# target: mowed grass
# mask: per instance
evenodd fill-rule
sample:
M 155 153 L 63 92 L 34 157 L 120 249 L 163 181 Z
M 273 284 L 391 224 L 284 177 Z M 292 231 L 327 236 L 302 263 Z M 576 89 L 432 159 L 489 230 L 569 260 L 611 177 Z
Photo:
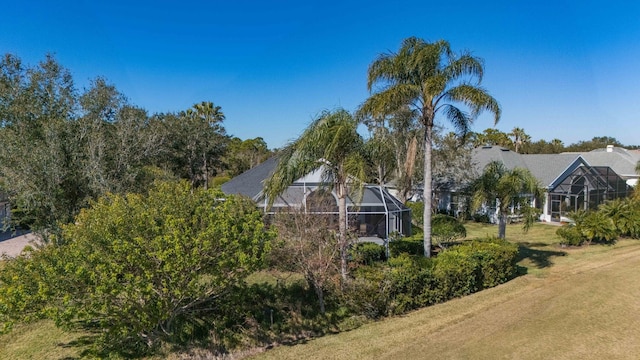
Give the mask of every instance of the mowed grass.
M 295 346 L 280 346 L 251 359 L 611 359 L 637 359 L 640 352 L 640 252 L 640 240 L 623 240 L 612 246 L 595 245 L 576 249 L 565 249 L 557 245 L 556 226 L 538 224 L 527 234 L 523 234 L 519 225 L 508 226 L 507 238 L 520 244 L 524 253 L 520 262 L 527 274 L 500 286 L 401 316 L 365 325 L 355 330 L 312 340 Z M 471 237 L 497 234 L 496 226 L 473 224 L 468 229 Z
M 24 325 L 16 325 L 11 333 L 0 336 L 0 359 L 41 359 L 45 360 L 62 359 L 72 359 L 79 358 L 83 351 L 86 347 L 78 343 L 79 334 L 64 331 L 55 327 L 53 321 L 40 321 L 36 323 Z

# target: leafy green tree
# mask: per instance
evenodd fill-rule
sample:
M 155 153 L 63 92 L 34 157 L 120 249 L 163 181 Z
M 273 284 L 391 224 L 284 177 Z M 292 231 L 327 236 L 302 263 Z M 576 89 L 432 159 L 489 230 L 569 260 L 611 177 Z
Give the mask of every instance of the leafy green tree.
M 461 186 L 464 184 L 469 184 L 473 179 L 475 175 L 473 170 L 474 168 L 472 161 L 472 147 L 470 143 L 466 142 L 454 133 L 450 132 L 443 136 L 436 132 L 434 135 L 433 164 L 433 189 L 437 191 L 455 186 Z
M 227 175 L 232 177 L 240 174 L 256 166 L 266 160 L 273 155 L 273 152 L 269 150 L 266 143 L 262 137 L 259 137 L 251 139 L 242 140 L 236 137 L 232 137 L 229 141 L 223 160 L 225 168 L 227 169 Z
M 471 186 L 473 193 L 473 208 L 478 209 L 483 205 L 489 205 L 495 203 L 498 210 L 498 218 L 499 224 L 498 237 L 504 240 L 506 233 L 506 229 L 507 215 L 511 209 L 516 210 L 529 207 L 532 199 L 541 198 L 542 192 L 539 183 L 535 177 L 527 170 L 522 168 L 507 169 L 502 162 L 494 161 L 486 165 L 482 174 Z M 525 221 L 525 230 L 527 226 L 531 221 Z
M 371 177 L 376 184 L 383 185 L 390 181 L 394 173 L 396 166 L 396 161 L 395 152 L 393 147 L 392 136 L 386 128 L 378 128 L 365 143 L 365 151 L 372 166 Z
M 432 227 L 433 229 L 432 234 L 435 244 L 443 249 L 451 245 L 455 241 L 466 237 L 467 234 L 465 226 L 455 218 L 451 216 L 440 214 L 435 214 L 432 220 Z
M 168 170 L 180 178 L 188 179 L 194 187 L 201 185 L 207 188 L 209 184 L 209 177 L 214 176 L 222 169 L 222 159 L 228 142 L 228 138 L 222 122 L 225 118 L 220 107 L 214 105 L 211 101 L 194 104 L 191 109 L 177 113 L 157 114 L 153 116 L 151 122 L 162 129 L 160 137 L 161 150 L 156 158 L 157 167 Z
M 577 152 L 587 152 L 592 150 L 606 148 L 607 145 L 612 145 L 618 147 L 624 147 L 618 140 L 613 137 L 605 136 L 600 137 L 594 137 L 590 140 L 586 141 L 580 141 L 576 143 L 570 145 L 566 147 L 566 151 Z
M 366 159 L 363 149 L 363 140 L 357 131 L 358 123 L 349 112 L 343 109 L 332 111 L 325 111 L 315 120 L 311 123 L 299 138 L 285 148 L 279 155 L 278 163 L 272 175 L 265 183 L 264 191 L 270 202 L 285 191 L 293 182 L 315 170 L 320 169 L 326 185 L 335 191 L 338 203 L 339 220 L 338 244 L 340 252 L 341 266 L 341 275 L 345 281 L 348 275 L 348 247 L 349 243 L 347 227 L 347 207 L 346 202 L 347 196 L 357 194 L 362 188 L 366 173 Z
M 508 134 L 494 128 L 487 128 L 481 133 L 475 133 L 473 141 L 474 147 L 485 146 L 501 146 L 507 148 L 513 148 L 513 143 Z
M 556 154 L 565 151 L 564 145 L 562 141 L 556 138 L 555 138 L 548 142 L 545 140 L 540 140 L 533 142 L 525 143 L 522 145 L 523 153 L 534 154 Z
M 0 118 L 2 125 L 0 129 L 0 184 L 8 196 L 13 208 L 12 222 L 20 224 L 26 224 L 41 229 L 54 229 L 56 223 L 70 221 L 80 208 L 86 204 L 88 197 L 88 190 L 78 163 L 78 142 L 72 124 L 77 106 L 76 92 L 70 73 L 49 56 L 35 67 L 25 68 L 17 57 L 6 55 L 0 63 Z
M 425 199 L 424 224 L 424 256 L 431 257 L 432 162 L 433 132 L 437 113 L 443 116 L 461 133 L 466 133 L 473 119 L 484 110 L 492 112 L 497 123 L 501 112 L 498 102 L 479 85 L 483 75 L 482 61 L 468 52 L 457 55 L 451 49 L 449 43 L 443 40 L 430 43 L 412 36 L 404 40 L 398 52 L 381 54 L 369 67 L 367 88 L 372 92 L 377 84 L 373 95 L 361 106 L 361 112 L 375 117 L 384 116 L 407 107 L 413 112 L 424 131 L 424 187 L 423 191 Z M 470 108 L 470 114 L 464 111 L 454 104 L 463 104 Z M 469 79 L 477 79 L 475 83 Z
M 265 230 L 261 214 L 250 200 L 237 197 L 226 197 L 218 190 L 191 189 L 187 181 L 173 183 L 158 183 L 145 195 L 109 195 L 93 203 L 91 208 L 82 210 L 73 223 L 64 226 L 59 246 L 47 246 L 26 256 L 7 261 L 0 275 L 0 318 L 6 326 L 12 321 L 46 317 L 54 319 L 57 325 L 67 328 L 88 330 L 96 334 L 98 345 L 122 350 L 151 349 L 163 341 L 172 342 L 194 334 L 199 330 L 212 330 L 221 335 L 225 330 L 215 326 L 225 315 L 223 308 L 233 301 L 234 289 L 242 284 L 245 277 L 261 266 L 266 251 L 273 236 L 271 231 Z

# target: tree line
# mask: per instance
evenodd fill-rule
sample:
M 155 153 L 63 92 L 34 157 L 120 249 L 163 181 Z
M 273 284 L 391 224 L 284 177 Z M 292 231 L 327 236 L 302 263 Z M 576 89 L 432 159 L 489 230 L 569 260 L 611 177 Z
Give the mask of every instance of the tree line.
M 57 230 L 60 224 L 69 223 L 78 212 L 92 201 L 107 193 L 123 194 L 144 192 L 155 179 L 186 179 L 194 187 L 201 186 L 208 187 L 211 180 L 217 177 L 232 177 L 258 164 L 273 154 L 262 138 L 244 140 L 228 135 L 223 124 L 225 116 L 220 106 L 206 100 L 179 112 L 149 114 L 146 110 L 133 104 L 112 84 L 100 76 L 91 81 L 88 87 L 79 92 L 70 73 L 50 55 L 35 66 L 25 65 L 17 56 L 6 54 L 0 62 L 0 178 L 0 186 L 10 200 L 13 224 L 44 230 L 44 234 Z
M 590 140 L 583 140 L 567 145 L 566 146 L 562 140 L 555 138 L 549 141 L 543 139 L 535 141 L 527 134 L 523 128 L 515 127 L 509 132 L 503 132 L 494 128 L 488 128 L 480 132 L 471 132 L 462 140 L 469 143 L 474 147 L 492 145 L 501 146 L 519 153 L 528 154 L 554 154 L 564 152 L 586 152 L 604 148 L 608 145 L 630 149 L 639 149 L 640 145 L 624 145 L 614 137 L 604 136 L 598 136 L 594 137 Z

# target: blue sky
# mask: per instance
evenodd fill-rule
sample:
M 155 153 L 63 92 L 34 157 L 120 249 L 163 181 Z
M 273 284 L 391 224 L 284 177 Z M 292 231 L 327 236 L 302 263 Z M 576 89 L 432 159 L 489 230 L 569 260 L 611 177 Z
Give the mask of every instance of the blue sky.
M 533 140 L 559 138 L 567 144 L 597 136 L 613 136 L 624 144 L 640 145 L 640 2 L 630 1 L 463 1 L 452 2 L 418 1 L 202 1 L 0 1 L 0 53 L 13 53 L 32 66 L 50 53 L 72 73 L 80 91 L 96 76 L 104 76 L 134 103 L 152 113 L 184 110 L 201 101 L 212 101 L 223 108 L 227 132 L 244 139 L 262 136 L 270 147 L 279 147 L 296 138 L 321 110 L 342 107 L 353 112 L 369 95 L 366 89 L 366 67 L 381 53 L 397 50 L 403 38 L 414 36 L 429 40 L 447 39 L 454 50 L 468 50 L 485 60 L 484 86 L 500 103 L 504 113 L 496 128 L 506 132 L 517 126 L 524 128 Z M 472 130 L 480 131 L 494 124 L 488 115 L 477 119 Z

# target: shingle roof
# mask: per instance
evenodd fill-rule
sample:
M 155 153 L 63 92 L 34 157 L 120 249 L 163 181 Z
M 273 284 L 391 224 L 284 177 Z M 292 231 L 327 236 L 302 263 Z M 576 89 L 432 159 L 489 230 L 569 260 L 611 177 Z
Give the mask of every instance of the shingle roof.
M 544 186 L 548 186 L 552 184 L 556 178 L 562 174 L 579 159 L 579 154 L 519 154 L 505 148 L 498 146 L 485 146 L 474 149 L 473 158 L 476 168 L 476 172 L 481 173 L 486 165 L 493 161 L 501 161 L 508 170 L 518 167 L 528 169 L 540 182 Z
M 225 194 L 239 194 L 247 196 L 253 199 L 259 194 L 260 194 L 263 188 L 263 183 L 271 174 L 274 170 L 277 164 L 277 157 L 273 157 L 269 159 L 251 169 L 237 176 L 225 183 L 220 187 Z
M 637 163 L 640 159 L 640 153 L 617 147 L 610 149 L 598 149 L 588 152 L 569 152 L 557 154 L 519 154 L 499 146 L 485 146 L 474 149 L 473 158 L 477 170 L 480 174 L 485 166 L 492 161 L 500 161 L 509 169 L 520 167 L 528 169 L 544 186 L 550 186 L 560 177 L 581 164 L 592 166 L 607 166 L 624 178 L 634 178 L 638 176 L 635 171 Z
M 475 166 L 478 173 L 482 173 L 487 164 L 493 161 L 499 161 L 503 163 L 507 169 L 512 169 L 516 167 L 523 167 L 522 155 L 499 146 L 482 146 L 474 149 L 472 155 Z
M 580 156 L 576 154 L 527 154 L 522 156 L 522 158 L 526 168 L 539 180 L 542 185 L 547 186 L 551 185 L 557 178 L 578 161 L 580 161 Z
M 625 177 L 633 177 L 637 176 L 635 171 L 636 165 L 640 159 L 640 154 L 636 152 L 626 150 L 625 148 L 613 147 L 610 152 L 605 149 L 597 149 L 590 152 L 582 153 L 581 154 L 590 165 L 595 166 L 609 166 L 619 175 Z
M 247 196 L 251 198 L 255 201 L 260 201 L 264 181 L 273 173 L 278 161 L 277 157 L 272 157 L 259 165 L 237 176 L 225 183 L 220 187 L 225 194 L 239 194 Z M 409 209 L 394 197 L 385 189 L 379 186 L 371 185 L 365 185 L 362 196 L 358 205 L 362 207 L 382 207 L 383 211 L 385 204 L 389 211 L 401 211 Z M 287 188 L 274 202 L 274 206 L 289 206 L 303 203 L 306 191 L 310 191 L 318 187 L 319 183 L 312 183 L 296 182 Z M 347 199 L 348 206 L 355 206 L 352 198 Z M 360 210 L 359 212 L 365 213 L 373 211 L 372 210 Z

